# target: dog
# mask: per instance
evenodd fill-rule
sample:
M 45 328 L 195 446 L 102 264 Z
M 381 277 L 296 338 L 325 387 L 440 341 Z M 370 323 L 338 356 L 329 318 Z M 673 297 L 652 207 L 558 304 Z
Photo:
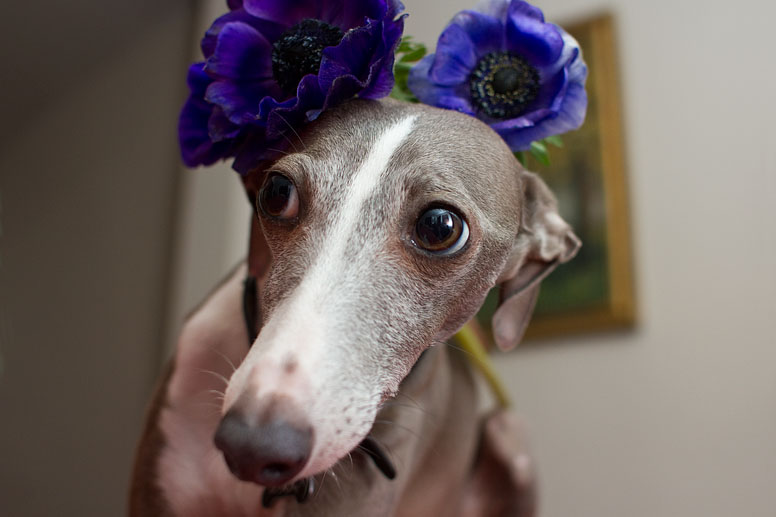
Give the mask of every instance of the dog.
M 256 206 L 248 257 L 185 323 L 174 358 L 156 392 L 138 449 L 130 498 L 130 516 L 477 516 L 534 515 L 536 506 L 533 469 L 520 424 L 508 410 L 478 415 L 476 386 L 465 354 L 445 344 L 478 310 L 490 289 L 500 284 L 502 298 L 493 319 L 493 338 L 501 349 L 513 348 L 521 338 L 535 303 L 540 281 L 557 265 L 573 257 L 581 243 L 558 213 L 555 198 L 537 175 L 525 171 L 502 140 L 484 123 L 457 112 L 390 100 L 372 101 L 355 99 L 324 113 L 289 140 L 288 152 L 242 178 L 249 198 Z

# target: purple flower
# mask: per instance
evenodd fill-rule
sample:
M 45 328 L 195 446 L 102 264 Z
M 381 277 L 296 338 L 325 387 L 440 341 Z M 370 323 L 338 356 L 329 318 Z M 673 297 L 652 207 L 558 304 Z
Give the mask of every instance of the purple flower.
M 189 166 L 212 163 L 236 155 L 234 168 L 243 174 L 281 145 L 286 133 L 317 117 L 320 112 L 357 95 L 363 98 L 379 98 L 389 94 L 393 86 L 394 52 L 403 31 L 402 3 L 396 0 L 226 0 L 231 11 L 217 19 L 206 33 L 200 45 L 206 61 L 191 66 L 188 78 L 190 95 L 180 115 L 179 136 L 183 160 Z
M 542 12 L 537 8 L 521 0 L 492 0 L 475 11 L 462 11 L 456 15 L 440 36 L 435 54 L 428 55 L 410 71 L 408 86 L 421 102 L 443 108 L 457 110 L 479 118 L 492 127 L 507 143 L 513 151 L 528 150 L 531 142 L 578 128 L 584 120 L 587 104 L 587 98 L 584 85 L 588 71 L 576 40 L 556 25 L 545 22 Z

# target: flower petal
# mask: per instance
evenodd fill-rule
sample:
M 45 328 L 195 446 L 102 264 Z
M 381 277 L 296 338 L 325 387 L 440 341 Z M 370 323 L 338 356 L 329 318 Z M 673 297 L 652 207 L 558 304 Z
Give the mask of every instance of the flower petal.
M 243 0 L 243 8 L 250 14 L 256 17 L 276 22 L 289 27 L 306 18 L 317 18 L 318 12 L 318 3 L 307 0 Z
M 434 60 L 434 53 L 426 56 L 411 69 L 408 78 L 408 86 L 411 92 L 417 97 L 420 102 L 434 106 L 460 111 L 473 116 L 475 112 L 470 102 L 467 92 L 468 86 L 439 86 L 428 79 L 429 73 Z
M 207 118 L 210 113 L 210 108 L 190 99 L 184 105 L 179 119 L 178 132 L 181 156 L 185 164 L 190 167 L 201 165 L 209 165 L 227 156 L 231 146 L 231 141 L 214 142 L 210 139 L 207 128 Z
M 584 86 L 587 76 L 587 66 L 581 58 L 581 52 L 575 39 L 564 32 L 564 49 L 557 65 L 541 71 L 542 83 L 540 94 L 533 104 L 537 106 L 546 106 L 554 113 L 559 112 L 569 84 L 576 83 Z M 555 74 L 548 76 L 548 72 Z M 558 67 L 562 67 L 555 72 Z
M 232 167 L 235 170 L 243 176 L 255 169 L 262 161 L 275 158 L 277 154 L 282 154 L 287 146 L 279 139 L 268 139 L 263 128 L 256 128 L 245 140 L 236 152 Z
M 568 75 L 566 69 L 562 69 L 553 76 L 547 77 L 542 77 L 539 93 L 537 97 L 528 108 L 529 112 L 543 107 L 551 110 L 556 113 L 560 110 L 560 104 L 567 88 L 568 82 Z
M 429 77 L 436 85 L 449 86 L 460 84 L 468 79 L 471 72 L 477 62 L 477 57 L 472 41 L 466 31 L 459 25 L 451 24 L 441 34 L 437 44 L 437 49 Z
M 278 39 L 286 27 L 273 22 L 257 18 L 252 16 L 243 9 L 239 9 L 225 14 L 215 20 L 206 32 L 200 44 L 203 55 L 208 59 L 215 52 L 218 36 L 221 31 L 226 24 L 234 22 L 241 22 L 250 25 L 265 37 L 268 41 L 274 41 Z
M 357 95 L 368 98 L 377 98 L 389 94 L 393 84 L 394 52 L 403 31 L 402 3 L 397 0 L 236 0 L 226 0 L 230 11 L 212 23 L 200 45 L 207 61 L 194 70 L 190 87 L 193 93 L 182 112 L 181 143 L 188 164 L 236 155 L 233 168 L 244 174 L 272 153 L 271 146 L 281 150 L 301 125 L 314 118 L 322 111 Z M 287 29 L 306 18 L 313 18 L 341 27 L 347 36 L 336 46 L 325 49 L 319 73 L 303 76 L 292 98 L 283 94 L 273 76 L 271 63 L 272 45 Z
M 439 95 L 437 102 L 437 106 L 444 109 L 454 110 L 469 115 L 474 115 L 475 112 L 474 108 L 469 101 L 468 97 L 457 95 Z
M 273 139 L 304 124 L 307 112 L 325 104 L 325 94 L 319 87 L 317 77 L 313 74 L 308 74 L 302 78 L 297 89 L 297 96 L 280 103 L 271 97 L 266 97 L 261 100 L 258 118 L 262 121 L 265 121 L 267 137 Z
M 565 61 L 565 65 L 568 69 L 568 77 L 571 82 L 584 84 L 587 78 L 588 70 L 587 66 L 582 58 L 582 53 L 578 43 L 570 34 L 563 33 L 564 43 L 564 54 L 561 59 Z M 568 54 L 568 60 L 565 59 Z
M 437 92 L 441 90 L 446 91 L 451 89 L 447 87 L 439 87 L 431 83 L 429 79 L 429 74 L 436 54 L 429 54 L 424 57 L 410 69 L 407 82 L 408 87 L 421 103 L 433 105 L 436 97 Z
M 474 46 L 477 57 L 478 59 L 488 53 L 504 49 L 505 26 L 501 19 L 478 12 L 469 10 L 458 12 L 453 18 L 450 23 L 461 27 L 467 34 Z
M 508 49 L 528 59 L 534 66 L 541 67 L 548 66 L 559 58 L 563 49 L 563 39 L 561 33 L 555 25 L 546 23 L 540 10 L 523 1 L 513 1 L 509 7 L 506 27 L 507 45 Z
M 437 53 L 424 58 L 409 71 L 408 87 L 421 102 L 446 109 L 454 109 L 480 118 L 499 134 L 513 150 L 527 150 L 531 142 L 578 128 L 584 120 L 587 100 L 584 84 L 587 74 L 587 68 L 581 57 L 578 43 L 559 27 L 545 22 L 542 12 L 537 8 L 521 0 L 486 0 L 473 11 L 463 11 L 456 15 L 440 37 Z M 493 119 L 473 106 L 467 77 L 476 65 L 468 52 L 471 47 L 478 60 L 490 52 L 513 52 L 521 56 L 537 69 L 540 80 L 538 94 L 523 113 L 510 119 Z M 468 42 L 468 48 L 462 42 Z
M 225 143 L 215 144 L 210 138 L 208 130 L 208 121 L 214 107 L 203 99 L 205 92 L 212 79 L 203 72 L 204 63 L 199 62 L 190 66 L 187 77 L 187 82 L 190 89 L 190 94 L 180 114 L 178 125 L 178 135 L 182 159 L 187 166 L 192 167 L 212 164 L 227 153 L 231 144 Z
M 205 69 L 210 75 L 244 81 L 253 81 L 259 79 L 272 79 L 272 47 L 270 43 L 264 36 L 251 26 L 242 22 L 232 22 L 224 25 L 218 36 L 215 51 L 206 63 Z
M 236 137 L 240 131 L 240 126 L 232 123 L 225 115 L 222 109 L 214 105 L 212 111 L 207 123 L 207 127 L 209 138 L 214 142 L 218 142 Z
M 337 93 L 331 99 L 327 98 L 327 105 L 334 102 L 334 97 L 343 99 L 357 94 L 363 98 L 380 98 L 389 94 L 394 84 L 393 71 L 394 51 L 400 40 L 403 29 L 403 15 L 396 22 L 388 24 L 370 19 L 366 26 L 348 31 L 339 45 L 324 49 L 319 74 L 319 84 L 322 90 L 327 91 L 334 87 L 336 80 L 344 76 L 352 77 L 355 81 L 349 80 L 337 84 Z
M 371 22 L 366 26 L 348 31 L 338 45 L 323 49 L 320 69 L 318 74 L 320 87 L 326 91 L 337 77 L 347 74 L 365 78 L 368 73 L 370 57 L 376 50 L 380 43 L 379 36 L 372 26 L 377 22 Z
M 205 93 L 208 86 L 212 83 L 213 79 L 204 72 L 205 62 L 198 62 L 189 66 L 187 77 L 187 85 L 193 97 L 204 100 Z
M 382 41 L 376 54 L 377 59 L 373 58 L 368 77 L 362 91 L 358 94 L 362 98 L 376 99 L 389 95 L 394 85 L 394 71 L 395 51 L 400 42 L 404 28 L 404 19 L 408 16 L 404 14 L 391 23 L 382 22 Z
M 360 26 L 364 25 L 366 19 L 380 20 L 384 18 L 388 10 L 393 10 L 395 16 L 399 11 L 400 2 L 393 0 L 344 0 L 325 0 L 321 2 L 320 13 L 320 19 L 334 25 L 338 26 L 344 31 Z
M 475 7 L 475 11 L 499 20 L 505 20 L 507 11 L 510 3 L 509 0 L 483 0 Z
M 374 62 L 370 68 L 369 76 L 365 81 L 361 81 L 362 84 L 361 89 L 357 94 L 360 98 L 369 99 L 378 99 L 389 95 L 393 89 L 394 83 L 393 67 L 394 63 L 393 56 L 389 57 L 384 57 L 379 60 Z
M 560 111 L 554 116 L 549 117 L 531 127 L 521 130 L 514 130 L 494 128 L 513 150 L 528 150 L 532 141 L 543 139 L 548 136 L 561 134 L 573 130 L 578 129 L 584 120 L 587 103 L 587 96 L 584 86 L 578 83 L 570 83 L 563 99 Z
M 187 166 L 194 167 L 205 162 L 214 143 L 210 140 L 207 129 L 207 121 L 211 108 L 191 95 L 184 105 L 178 121 L 178 136 L 182 159 Z
M 217 105 L 223 109 L 224 113 L 232 123 L 240 125 L 254 123 L 259 112 L 259 100 L 275 92 L 277 88 L 274 80 L 260 81 L 249 83 L 220 80 L 215 80 L 207 89 L 205 100 Z
M 280 109 L 290 109 L 298 103 L 298 97 L 293 97 L 283 101 L 278 101 L 272 96 L 264 96 L 259 103 L 259 109 L 257 119 L 266 121 L 269 115 L 273 110 Z
M 587 68 L 581 58 L 581 52 L 578 42 L 561 28 L 556 26 L 563 40 L 563 48 L 561 54 L 557 60 L 547 66 L 539 67 L 540 73 L 543 77 L 549 77 L 568 67 L 573 63 L 574 65 L 573 73 L 569 75 L 569 80 L 577 82 L 584 82 L 587 72 Z

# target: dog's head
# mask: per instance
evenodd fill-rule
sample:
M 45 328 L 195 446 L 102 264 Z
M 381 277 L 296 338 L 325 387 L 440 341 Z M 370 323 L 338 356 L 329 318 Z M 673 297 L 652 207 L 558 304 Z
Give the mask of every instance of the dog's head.
M 224 403 L 225 415 L 216 438 L 236 476 L 267 485 L 280 485 L 327 469 L 359 444 L 371 429 L 380 404 L 395 393 L 423 350 L 448 338 L 476 313 L 491 287 L 502 282 L 505 298 L 494 319 L 495 336 L 502 349 L 516 345 L 531 311 L 540 278 L 556 264 L 572 257 L 580 243 L 558 214 L 553 196 L 537 176 L 524 171 L 502 140 L 492 130 L 474 118 L 450 111 L 389 101 L 354 101 L 325 113 L 294 141 L 288 154 L 245 179 L 249 191 L 254 191 L 261 229 L 273 259 L 260 294 L 264 325 L 252 348 L 229 382 Z

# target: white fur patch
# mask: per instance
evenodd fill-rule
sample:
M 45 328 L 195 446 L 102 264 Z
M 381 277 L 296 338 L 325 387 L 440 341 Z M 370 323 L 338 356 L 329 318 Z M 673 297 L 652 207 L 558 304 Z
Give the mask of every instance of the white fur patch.
M 381 134 L 352 178 L 337 209 L 337 216 L 326 234 L 325 246 L 294 292 L 274 310 L 245 361 L 232 378 L 226 393 L 224 408 L 228 407 L 247 390 L 258 399 L 280 395 L 289 398 L 306 411 L 314 427 L 315 440 L 310 462 L 300 476 L 307 476 L 329 467 L 356 445 L 370 429 L 379 401 L 379 387 L 349 368 L 350 359 L 348 350 L 337 346 L 345 336 L 337 336 L 340 321 L 347 321 L 352 315 L 338 313 L 339 303 L 322 306 L 321 302 L 343 274 L 351 274 L 357 269 L 369 270 L 370 264 L 354 264 L 347 261 L 345 252 L 366 209 L 365 205 L 378 189 L 391 158 L 410 134 L 416 117 L 412 116 L 400 120 Z M 285 372 L 281 365 L 290 360 L 297 366 L 292 373 Z M 342 409 L 351 401 L 346 412 Z
M 331 266 L 328 262 L 341 256 L 347 241 L 363 212 L 363 205 L 379 186 L 380 180 L 391 158 L 401 144 L 410 135 L 416 116 L 411 116 L 401 120 L 385 132 L 376 143 L 352 180 L 347 199 L 340 212 L 335 226 L 329 235 L 331 240 L 326 249 L 322 265 Z

